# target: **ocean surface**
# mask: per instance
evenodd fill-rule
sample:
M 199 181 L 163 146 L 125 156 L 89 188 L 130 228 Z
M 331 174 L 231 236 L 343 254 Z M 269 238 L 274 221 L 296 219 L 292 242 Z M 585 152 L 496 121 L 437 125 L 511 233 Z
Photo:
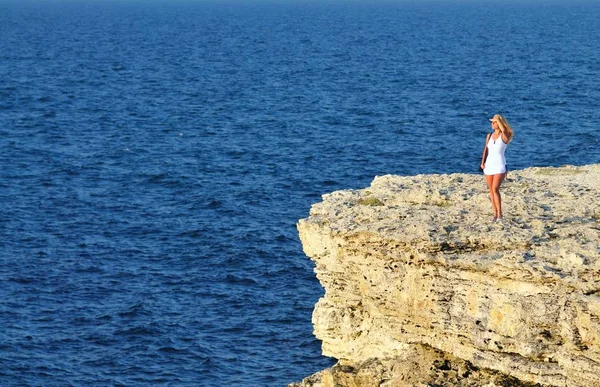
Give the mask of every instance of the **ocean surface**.
M 0 386 L 284 386 L 335 363 L 322 355 L 311 325 L 312 308 L 323 292 L 297 237 L 296 223 L 323 194 L 334 190 L 367 187 L 376 174 L 477 173 L 490 116 L 503 113 L 516 131 L 507 153 L 509 168 L 600 163 L 600 4 L 579 2 L 560 5 L 429 2 L 273 2 L 15 1 L 0 0 Z

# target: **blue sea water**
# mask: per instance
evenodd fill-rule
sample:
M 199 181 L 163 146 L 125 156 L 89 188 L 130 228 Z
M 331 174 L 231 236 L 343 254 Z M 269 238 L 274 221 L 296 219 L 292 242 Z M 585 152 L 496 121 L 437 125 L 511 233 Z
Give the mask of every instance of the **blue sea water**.
M 490 116 L 504 113 L 517 133 L 507 152 L 509 167 L 599 163 L 600 83 L 600 6 L 592 3 L 530 4 L 379 2 L 151 2 L 1 1 L 0 5 L 0 384 L 6 386 L 170 385 L 175 386 L 281 386 L 334 364 L 320 354 L 320 343 L 312 336 L 311 311 L 323 292 L 300 245 L 295 224 L 324 193 L 343 188 L 363 188 L 378 174 L 476 173 Z

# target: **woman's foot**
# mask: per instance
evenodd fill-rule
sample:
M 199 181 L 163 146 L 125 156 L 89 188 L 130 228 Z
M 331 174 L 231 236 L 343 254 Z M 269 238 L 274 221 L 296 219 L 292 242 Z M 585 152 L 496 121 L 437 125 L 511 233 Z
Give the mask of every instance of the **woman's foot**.
M 491 222 L 495 222 L 497 219 L 495 216 L 491 218 L 490 221 Z

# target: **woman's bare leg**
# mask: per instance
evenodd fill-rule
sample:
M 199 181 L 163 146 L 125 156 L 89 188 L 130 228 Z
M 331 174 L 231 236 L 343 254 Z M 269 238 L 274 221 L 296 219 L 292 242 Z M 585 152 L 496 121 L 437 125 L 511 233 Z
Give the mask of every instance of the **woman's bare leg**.
M 492 185 L 491 190 L 493 198 L 495 213 L 495 217 L 499 220 L 502 216 L 501 197 L 499 189 L 505 177 L 505 173 L 500 174 L 492 175 Z
M 496 204 L 494 196 L 493 186 L 494 178 L 495 175 L 484 175 L 490 192 L 490 197 L 491 199 L 494 218 L 497 218 L 497 213 Z

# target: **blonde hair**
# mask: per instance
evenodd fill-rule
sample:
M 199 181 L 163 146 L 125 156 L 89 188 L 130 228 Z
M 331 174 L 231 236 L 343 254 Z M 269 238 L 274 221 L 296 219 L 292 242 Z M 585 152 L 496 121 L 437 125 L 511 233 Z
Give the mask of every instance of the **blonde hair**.
M 503 116 L 499 114 L 495 114 L 492 119 L 492 122 L 496 122 L 500 127 L 501 133 L 505 135 L 506 135 L 508 142 L 511 142 L 514 136 L 514 131 Z

